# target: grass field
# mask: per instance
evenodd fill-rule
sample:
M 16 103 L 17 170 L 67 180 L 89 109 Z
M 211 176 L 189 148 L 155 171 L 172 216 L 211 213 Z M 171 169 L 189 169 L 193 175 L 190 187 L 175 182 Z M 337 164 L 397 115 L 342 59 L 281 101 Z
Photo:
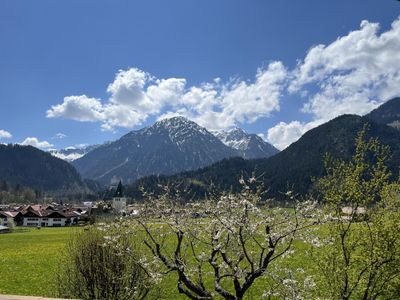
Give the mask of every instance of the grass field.
M 61 262 L 62 252 L 65 248 L 67 242 L 70 238 L 80 228 L 43 228 L 39 230 L 35 228 L 18 228 L 13 233 L 0 235 L 0 294 L 8 294 L 51 297 L 57 296 L 56 275 L 63 266 Z M 148 297 L 151 299 L 187 299 L 184 295 L 180 295 L 177 291 L 176 281 L 176 274 L 171 273 L 163 278 L 159 286 L 154 288 Z M 249 293 L 247 299 L 258 299 L 265 283 L 259 281 Z M 205 279 L 211 287 L 212 284 L 212 278 Z
M 57 297 L 57 290 L 56 275 L 63 267 L 61 261 L 63 252 L 68 241 L 77 230 L 82 230 L 79 228 L 43 228 L 39 230 L 35 228 L 17 228 L 13 233 L 0 235 L 0 294 L 7 294 L 37 296 L 52 297 Z M 179 294 L 177 290 L 177 281 L 176 274 L 171 273 L 164 277 L 162 281 L 158 286 L 153 288 L 148 298 L 153 299 L 188 299 L 183 295 Z M 266 283 L 260 279 L 249 292 L 246 299 L 259 299 Z M 293 263 L 299 267 L 304 264 L 304 258 L 297 257 Z M 213 278 L 206 278 L 206 284 L 212 287 Z M 135 240 L 139 239 L 142 240 L 145 236 L 134 236 Z M 175 241 L 171 240 L 171 247 Z M 299 248 L 299 243 L 296 248 Z
M 39 230 L 35 228 L 18 228 L 13 233 L 0 235 L 0 294 L 9 294 L 39 296 L 45 296 L 50 297 L 56 295 L 56 291 L 55 274 L 61 266 L 59 262 L 63 250 L 67 241 L 77 228 L 43 228 Z

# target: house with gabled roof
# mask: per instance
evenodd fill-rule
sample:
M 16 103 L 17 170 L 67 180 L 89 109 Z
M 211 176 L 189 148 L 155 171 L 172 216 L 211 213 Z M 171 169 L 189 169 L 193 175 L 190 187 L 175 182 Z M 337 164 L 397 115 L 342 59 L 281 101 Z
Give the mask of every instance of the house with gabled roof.
M 22 212 L 23 218 L 23 226 L 36 227 L 60 227 L 69 226 L 73 224 L 77 223 L 78 218 L 78 214 L 74 213 L 73 211 L 61 210 L 48 209 L 44 210 L 36 210 L 39 206 L 29 206 L 26 211 Z
M 25 212 L 21 213 L 23 214 L 23 226 L 34 226 L 39 227 L 41 224 L 41 214 L 37 211 L 33 209 L 30 207 L 28 207 L 28 208 Z
M 7 225 L 2 224 L 7 227 L 10 223 L 10 221 L 13 221 L 14 225 L 18 226 L 22 226 L 23 224 L 23 216 L 21 212 L 19 211 L 5 211 L 1 212 L 0 210 L 0 213 L 7 218 Z

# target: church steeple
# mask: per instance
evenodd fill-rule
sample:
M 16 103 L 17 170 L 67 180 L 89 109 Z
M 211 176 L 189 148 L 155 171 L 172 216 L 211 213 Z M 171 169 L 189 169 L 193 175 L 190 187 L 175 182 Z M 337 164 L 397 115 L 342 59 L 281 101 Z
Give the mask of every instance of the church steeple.
M 123 188 L 121 180 L 120 180 L 114 196 L 114 197 L 118 198 L 122 198 L 123 196 Z

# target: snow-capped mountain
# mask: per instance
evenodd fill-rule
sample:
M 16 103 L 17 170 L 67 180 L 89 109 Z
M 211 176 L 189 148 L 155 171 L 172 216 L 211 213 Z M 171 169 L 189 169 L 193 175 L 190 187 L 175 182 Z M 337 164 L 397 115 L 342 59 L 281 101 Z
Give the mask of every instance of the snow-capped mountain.
M 235 128 L 230 130 L 213 131 L 212 133 L 218 138 L 226 145 L 232 148 L 237 150 L 243 158 L 249 159 L 256 158 L 265 158 L 274 155 L 280 151 L 270 144 L 264 141 L 262 138 L 255 134 L 248 134 L 243 130 L 239 128 Z
M 228 157 L 239 156 L 238 151 L 222 143 L 218 138 L 201 126 L 183 117 L 175 117 L 159 121 L 151 126 L 135 131 L 130 132 L 116 141 L 98 147 L 72 163 L 83 177 L 96 180 L 108 185 L 113 177 L 119 177 L 126 183 L 131 182 L 143 176 L 163 174 L 168 175 L 188 170 L 201 168 Z
M 64 160 L 68 162 L 71 162 L 82 157 L 92 150 L 98 147 L 100 145 L 92 145 L 86 146 L 88 145 L 84 145 L 82 146 L 73 146 L 58 150 L 54 149 L 49 151 L 52 155 L 56 157 Z

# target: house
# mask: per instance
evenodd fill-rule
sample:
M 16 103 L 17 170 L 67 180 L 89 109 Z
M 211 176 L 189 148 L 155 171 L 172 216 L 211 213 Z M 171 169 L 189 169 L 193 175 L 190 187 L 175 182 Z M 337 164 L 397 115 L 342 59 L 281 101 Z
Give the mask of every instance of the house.
M 0 225 L 5 226 L 9 226 L 11 221 L 17 226 L 42 227 L 61 227 L 74 225 L 78 224 L 80 216 L 85 216 L 90 214 L 90 212 L 86 206 L 61 205 L 54 203 L 50 205 L 42 205 L 38 204 L 32 205 L 23 205 L 19 207 L 15 207 L 9 206 L 0 211 Z
M 59 227 L 70 226 L 77 223 L 79 215 L 73 211 L 69 211 L 65 209 L 60 210 L 48 209 L 48 207 L 44 210 L 41 209 L 37 210 L 40 207 L 36 206 L 29 206 L 27 210 L 22 213 L 23 217 L 23 222 L 22 226 L 35 227 Z
M 23 224 L 23 216 L 21 212 L 19 211 L 5 211 L 4 213 L 8 215 L 13 221 L 16 226 L 22 226 Z
M 45 211 L 42 215 L 40 227 L 62 227 L 67 226 L 71 224 L 71 220 L 64 213 L 56 211 Z

